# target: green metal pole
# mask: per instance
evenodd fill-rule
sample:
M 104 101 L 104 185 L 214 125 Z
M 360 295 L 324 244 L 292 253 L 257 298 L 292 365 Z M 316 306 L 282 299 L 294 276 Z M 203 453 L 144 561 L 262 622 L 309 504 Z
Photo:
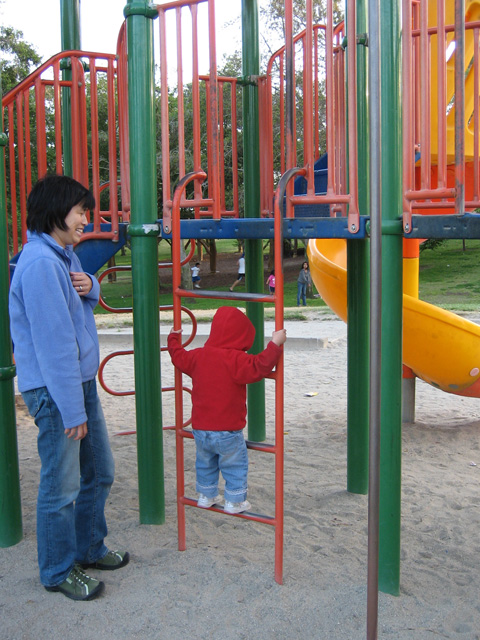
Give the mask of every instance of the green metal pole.
M 401 501 L 401 424 L 402 358 L 402 234 L 401 228 L 402 202 L 402 111 L 401 88 L 401 6 L 397 0 L 383 0 L 381 7 L 380 40 L 381 56 L 381 157 L 382 213 L 382 330 L 380 471 L 379 524 L 379 590 L 394 595 L 399 595 L 400 585 L 400 523 Z M 392 221 L 398 221 L 398 233 L 389 234 L 386 226 L 392 227 Z
M 165 513 L 160 359 L 158 277 L 158 230 L 155 223 L 158 217 L 157 211 L 154 90 L 153 19 L 158 13 L 151 10 L 147 2 L 129 0 L 124 12 L 127 20 L 130 154 L 131 209 L 131 223 L 129 231 L 131 237 L 133 296 L 137 445 L 140 515 L 140 522 L 144 524 L 162 524 L 165 520 Z
M 348 396 L 347 409 L 348 430 L 347 435 L 347 490 L 353 493 L 366 494 L 368 490 L 368 464 L 369 386 L 369 245 L 366 241 L 347 240 L 347 292 L 348 308 L 347 345 L 348 375 L 347 392 Z M 369 179 L 368 126 L 367 79 L 367 60 L 365 47 L 348 42 L 348 46 L 357 46 L 357 98 L 358 166 L 365 169 L 358 174 L 358 188 L 359 210 L 361 215 L 369 215 Z M 357 33 L 365 33 L 367 29 L 367 16 L 365 0 L 357 0 Z
M 80 50 L 81 45 L 80 26 L 80 4 L 79 0 L 60 0 L 61 4 L 61 44 L 62 50 Z
M 243 139 L 244 163 L 245 218 L 260 218 L 260 188 L 258 87 L 255 82 L 246 81 L 243 90 L 243 114 L 244 132 Z M 245 79 L 258 76 L 260 71 L 259 36 L 259 19 L 258 0 L 242 0 L 242 52 L 243 74 Z M 248 439 L 256 441 L 264 441 L 266 436 L 265 425 L 265 384 L 263 380 L 248 386 Z M 264 292 L 263 254 L 262 240 L 247 240 L 245 247 L 246 269 L 246 285 L 248 290 L 254 292 Z M 256 328 L 256 337 L 251 353 L 259 353 L 264 347 L 264 310 L 261 304 L 247 302 L 246 307 L 248 316 Z
M 6 220 L 4 147 L 7 143 L 7 138 L 3 131 L 3 121 L 0 125 L 0 312 L 1 316 L 0 321 L 0 547 L 7 547 L 18 543 L 22 538 L 22 523 L 18 455 L 16 430 L 14 383 L 15 369 L 12 357 L 12 345 L 9 327 L 8 304 L 9 281 L 8 254 L 8 240 Z
M 71 50 L 81 50 L 80 24 L 80 4 L 79 0 L 60 0 L 61 28 L 61 45 L 62 51 Z M 62 87 L 62 118 L 64 175 L 73 176 L 72 136 L 71 103 L 71 93 L 69 87 Z M 63 70 L 62 75 L 64 80 L 71 80 L 72 74 L 70 70 Z

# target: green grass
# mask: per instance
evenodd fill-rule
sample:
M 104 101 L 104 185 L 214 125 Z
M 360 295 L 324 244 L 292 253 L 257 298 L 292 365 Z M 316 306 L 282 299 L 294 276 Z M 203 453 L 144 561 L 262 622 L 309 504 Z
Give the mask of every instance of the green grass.
M 106 277 L 102 283 L 102 297 L 107 304 L 114 309 L 132 307 L 132 293 L 131 272 L 118 272 L 116 282 L 108 283 Z M 214 310 L 221 306 L 244 306 L 244 302 L 210 299 L 194 298 L 188 300 L 187 306 L 197 310 Z M 296 277 L 294 281 L 284 283 L 284 307 L 296 307 L 297 286 Z M 173 304 L 173 297 L 172 293 L 162 293 L 162 286 L 160 286 L 159 297 L 159 305 L 164 306 Z M 319 298 L 310 298 L 308 300 L 308 307 L 325 307 L 325 303 Z M 100 314 L 108 312 L 98 305 L 94 312 Z M 228 286 L 212 289 L 219 292 L 223 291 L 228 292 Z M 273 304 L 266 304 L 265 308 L 273 308 Z M 240 292 L 244 290 L 240 285 L 236 290 Z M 121 261 L 117 261 L 118 266 Z
M 102 296 L 107 305 L 115 309 L 132 307 L 132 291 L 131 272 L 117 272 L 115 282 L 109 283 L 106 277 L 102 282 Z M 188 305 L 197 310 L 214 310 L 221 306 L 244 306 L 244 302 L 195 298 L 188 300 Z M 297 286 L 295 274 L 294 280 L 284 282 L 284 307 L 296 307 Z M 238 243 L 234 240 L 217 240 L 217 252 L 235 254 L 238 250 Z M 160 269 L 160 278 L 159 301 L 161 306 L 173 305 L 173 295 L 165 291 L 166 287 L 161 283 L 166 280 Z M 165 240 L 159 243 L 159 262 L 167 262 L 171 260 L 170 246 Z M 124 255 L 116 254 L 116 266 L 131 265 L 131 254 L 127 248 Z M 308 302 L 308 307 L 325 307 L 325 303 L 319 298 L 309 297 Z M 94 312 L 98 314 L 109 313 L 98 305 Z M 228 291 L 228 286 L 212 289 L 218 291 Z M 244 287 L 238 286 L 237 291 L 244 291 Z M 270 304 L 265 304 L 266 309 L 274 306 Z M 265 287 L 265 293 L 269 289 Z M 101 269 L 100 274 L 105 270 Z
M 433 250 L 429 249 L 421 252 L 420 261 L 420 298 L 426 301 L 446 309 L 462 311 L 473 311 L 480 310 L 480 240 L 467 240 L 464 252 L 462 240 L 448 240 Z M 102 284 L 102 294 L 107 304 L 115 308 L 132 307 L 131 273 L 117 273 L 117 282 L 107 283 L 106 278 Z M 204 299 L 190 299 L 187 305 L 197 310 L 216 309 L 222 305 L 241 306 L 245 304 L 232 301 Z M 284 291 L 285 307 L 295 307 L 297 288 L 296 275 L 293 280 L 285 282 Z M 218 252 L 235 252 L 237 248 L 236 241 L 218 241 Z M 165 241 L 159 244 L 159 260 L 170 261 L 170 247 Z M 172 294 L 163 292 L 160 285 L 160 305 L 172 305 Z M 130 254 L 128 250 L 125 256 L 117 255 L 116 265 L 130 264 Z M 325 307 L 323 301 L 318 298 L 309 298 L 308 307 Z M 99 305 L 95 313 L 106 313 Z M 227 291 L 227 287 L 216 289 L 216 291 Z M 274 305 L 265 305 L 267 309 Z M 240 286 L 236 291 L 243 291 Z
M 422 251 L 420 257 L 420 298 L 435 305 L 448 309 L 470 311 L 480 310 L 480 240 L 465 240 L 465 251 L 463 251 L 463 240 L 447 240 L 435 249 Z

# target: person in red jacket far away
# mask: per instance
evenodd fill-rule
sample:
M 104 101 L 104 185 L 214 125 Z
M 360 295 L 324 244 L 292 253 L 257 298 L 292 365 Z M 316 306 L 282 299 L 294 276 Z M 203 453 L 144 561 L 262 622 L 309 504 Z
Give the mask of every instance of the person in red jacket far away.
M 249 510 L 251 506 L 247 499 L 248 455 L 243 433 L 246 422 L 246 385 L 259 381 L 271 372 L 279 360 L 286 337 L 286 329 L 274 331 L 271 340 L 262 352 L 254 355 L 245 353 L 252 347 L 256 329 L 243 312 L 234 307 L 220 307 L 214 315 L 210 335 L 203 347 L 186 351 L 181 345 L 181 330 L 171 330 L 168 339 L 168 348 L 173 364 L 184 373 L 192 378 L 192 425 L 196 448 L 196 490 L 199 494 L 198 507 L 208 508 L 223 501 L 218 491 L 219 471 L 225 480 L 225 496 L 224 512 L 239 513 Z

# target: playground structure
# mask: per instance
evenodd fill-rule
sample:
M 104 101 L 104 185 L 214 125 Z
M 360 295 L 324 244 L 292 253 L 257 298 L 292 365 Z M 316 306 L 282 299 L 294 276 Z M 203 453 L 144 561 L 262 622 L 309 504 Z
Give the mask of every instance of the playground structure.
M 412 210 L 430 215 L 459 211 L 453 200 L 457 191 L 455 184 L 456 173 L 455 152 L 455 109 L 453 105 L 455 95 L 454 50 L 454 4 L 447 3 L 444 14 L 436 12 L 436 2 L 413 4 L 412 26 L 403 30 L 404 42 L 412 41 L 412 47 L 404 46 L 404 72 L 416 80 L 410 82 L 405 78 L 404 109 L 415 114 L 415 118 L 406 120 L 404 134 L 404 174 L 405 206 L 404 225 L 406 229 L 411 225 Z M 480 329 L 477 325 L 451 313 L 418 300 L 418 240 L 410 240 L 407 235 L 404 241 L 403 362 L 414 375 L 447 392 L 479 398 L 480 359 L 476 356 L 480 338 Z M 476 2 L 467 2 L 464 10 L 469 22 L 465 25 L 465 54 L 466 64 L 464 137 L 464 180 L 459 181 L 465 191 L 465 210 L 476 209 L 479 204 L 478 122 L 478 104 L 474 97 L 478 92 L 478 22 L 480 7 Z M 310 246 L 311 267 L 314 280 L 322 296 L 343 320 L 347 321 L 346 244 L 340 241 L 316 240 Z M 441 28 L 444 33 L 443 40 L 437 35 Z M 436 222 L 445 225 L 441 218 Z M 430 221 L 420 220 L 427 225 Z
M 479 167 L 478 7 L 475 1 L 403 0 L 401 24 L 399 2 L 382 2 L 382 20 L 377 2 L 346 2 L 346 29 L 334 28 L 332 2 L 328 0 L 326 25 L 313 25 L 312 2 L 306 1 L 306 30 L 294 37 L 292 1 L 285 1 L 286 44 L 271 60 L 265 77 L 260 76 L 258 45 L 258 7 L 255 0 L 242 0 L 243 78 L 218 77 L 215 47 L 215 4 L 213 0 L 184 0 L 154 6 L 130 1 L 125 8 L 126 25 L 120 33 L 117 56 L 82 52 L 76 39 L 62 43 L 66 51 L 54 57 L 6 96 L 3 103 L 9 130 L 7 169 L 9 181 L 4 251 L 16 256 L 25 238 L 25 202 L 33 181 L 47 170 L 65 171 L 92 187 L 97 203 L 88 240 L 102 243 L 90 253 L 101 263 L 85 270 L 96 271 L 122 245 L 127 222 L 132 251 L 135 370 L 140 513 L 142 523 L 162 523 L 164 518 L 160 382 L 159 362 L 149 354 L 159 353 L 157 236 L 172 238 L 175 327 L 181 326 L 181 298 L 208 296 L 243 301 L 258 333 L 254 350 L 263 346 L 263 302 L 274 301 L 276 329 L 283 326 L 281 245 L 284 237 L 311 239 L 309 250 L 315 281 L 320 291 L 330 275 L 334 282 L 332 308 L 346 320 L 348 298 L 348 490 L 365 494 L 369 486 L 368 431 L 372 410 L 377 409 L 381 433 L 379 513 L 379 588 L 398 595 L 400 554 L 400 465 L 402 346 L 402 249 L 405 245 L 405 309 L 418 310 L 418 240 L 427 237 L 480 237 L 478 217 L 465 212 L 480 206 Z M 203 239 L 225 237 L 246 240 L 247 293 L 218 294 L 180 289 L 180 265 L 192 256 L 181 257 L 180 239 Z M 4 428 L 3 492 L 11 497 L 1 542 L 5 546 L 18 542 L 21 532 L 13 402 L 13 368 L 7 322 L 2 322 L 0 394 Z M 276 371 L 276 436 L 274 445 L 265 445 L 263 385 L 249 389 L 249 438 L 252 447 L 271 452 L 276 456 L 276 500 L 274 517 L 250 517 L 276 526 L 276 580 L 282 582 L 283 488 L 283 371 L 281 362 Z M 372 239 L 380 233 L 383 247 L 381 344 L 371 344 L 382 357 L 377 379 L 369 386 L 369 343 L 367 222 L 371 224 L 372 254 L 379 254 Z M 418 362 L 408 356 L 403 360 L 414 374 L 446 390 L 477 395 L 478 363 L 459 357 L 460 371 L 451 378 L 451 358 L 439 379 L 440 363 L 430 355 L 439 351 L 435 344 Z M 169 155 L 168 11 L 176 19 L 178 120 L 175 124 L 179 143 L 178 167 L 171 167 Z M 157 210 L 152 20 L 159 19 L 163 205 L 161 221 Z M 176 375 L 179 547 L 184 548 L 185 505 L 195 504 L 183 495 L 183 440 L 186 436 L 181 399 L 182 378 Z M 189 25 L 192 50 L 191 106 L 193 125 L 191 152 L 186 153 L 182 39 Z M 102 176 L 98 154 L 99 136 L 98 85 L 107 95 L 108 176 Z M 263 295 L 262 239 L 275 239 L 276 296 Z M 203 4 L 208 14 L 209 75 L 199 74 L 198 14 Z M 432 334 L 431 319 L 419 319 L 418 312 L 410 322 L 405 315 L 404 347 Z M 240 217 L 236 130 L 243 130 L 244 218 Z M 326 145 L 320 148 L 319 80 L 326 80 Z M 225 143 L 231 144 L 232 202 L 225 202 Z M 367 66 L 371 83 L 376 77 L 382 112 L 378 121 L 372 108 L 376 96 L 370 85 L 370 105 L 366 99 Z M 347 249 L 340 261 L 321 258 L 341 241 Z M 368 168 L 383 189 L 376 197 L 367 170 L 360 174 L 358 167 Z M 273 118 L 272 95 L 279 92 L 279 123 Z M 236 95 L 242 91 L 243 121 L 237 122 Z M 2 273 L 2 296 L 7 297 L 9 273 Z M 206 130 L 201 132 L 201 105 L 206 104 Z M 372 132 L 381 136 L 378 148 L 368 142 Z M 183 209 L 193 212 L 193 220 L 179 220 Z M 370 465 L 370 491 L 375 481 L 376 464 Z M 379 27 L 378 42 L 373 39 L 373 28 Z M 302 85 L 296 84 L 300 61 Z M 179 182 L 172 194 L 172 174 Z M 479 332 L 467 327 L 476 340 Z M 372 298 L 381 292 L 374 286 Z

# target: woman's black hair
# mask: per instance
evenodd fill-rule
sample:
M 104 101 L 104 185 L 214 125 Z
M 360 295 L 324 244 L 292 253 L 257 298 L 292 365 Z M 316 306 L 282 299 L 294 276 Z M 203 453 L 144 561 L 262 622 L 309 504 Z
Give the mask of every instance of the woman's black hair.
M 86 210 L 93 210 L 95 206 L 95 200 L 91 192 L 79 182 L 68 176 L 58 175 L 48 175 L 36 182 L 29 195 L 27 201 L 27 228 L 31 231 L 50 234 L 56 228 L 66 230 L 65 218 L 72 208 L 79 204 Z

